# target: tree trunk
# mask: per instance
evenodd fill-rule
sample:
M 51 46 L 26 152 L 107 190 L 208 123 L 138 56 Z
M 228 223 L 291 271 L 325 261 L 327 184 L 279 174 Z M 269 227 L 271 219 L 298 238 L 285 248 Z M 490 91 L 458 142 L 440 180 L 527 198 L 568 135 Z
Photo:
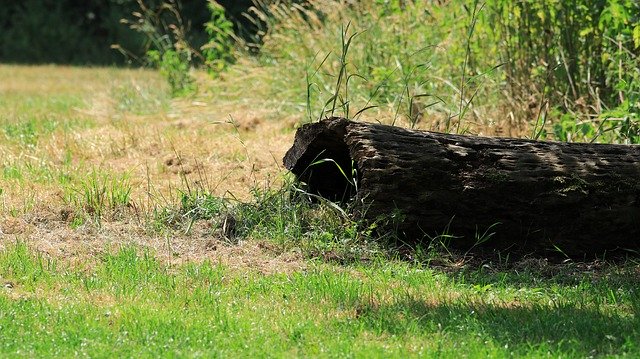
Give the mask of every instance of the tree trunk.
M 308 191 L 334 201 L 355 198 L 356 204 L 353 215 L 369 223 L 376 222 L 394 230 L 406 240 L 427 242 L 436 239 L 442 240 L 454 248 L 485 250 L 499 249 L 518 254 L 557 252 L 573 257 L 584 257 L 640 250 L 640 146 L 549 142 L 515 139 L 490 138 L 415 131 L 385 125 L 358 123 L 337 117 L 301 127 L 296 134 L 294 145 L 284 157 L 284 165 L 309 186 Z

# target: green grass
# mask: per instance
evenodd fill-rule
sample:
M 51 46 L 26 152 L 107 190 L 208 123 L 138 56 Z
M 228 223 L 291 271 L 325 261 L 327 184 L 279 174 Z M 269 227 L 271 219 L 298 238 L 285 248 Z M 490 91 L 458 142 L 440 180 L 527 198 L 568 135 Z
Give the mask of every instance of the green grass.
M 545 88 L 522 89 L 522 98 L 511 93 L 507 67 L 494 68 L 502 62 L 486 7 L 475 20 L 473 9 L 455 0 L 440 8 L 428 2 L 390 1 L 341 5 L 330 1 L 312 1 L 316 11 L 277 4 L 260 8 L 271 26 L 258 57 L 240 53 L 236 63 L 214 80 L 198 76 L 198 92 L 187 98 L 171 98 L 170 88 L 155 73 L 112 69 L 35 68 L 0 66 L 0 72 L 10 79 L 0 85 L 0 185 L 0 357 L 168 357 L 561 357 L 640 356 L 640 299 L 637 262 L 548 264 L 538 259 L 482 261 L 449 253 L 439 244 L 397 249 L 392 233 L 377 233 L 375 223 L 367 227 L 348 216 L 348 206 L 310 198 L 296 189 L 290 177 L 279 178 L 274 186 L 269 175 L 281 171 L 279 142 L 292 140 L 291 126 L 274 126 L 275 120 L 314 121 L 327 114 L 351 114 L 375 104 L 361 118 L 438 130 L 552 138 L 620 142 L 637 132 L 635 81 L 628 84 L 626 107 L 599 113 L 570 113 L 575 106 L 551 106 L 547 113 L 529 103 L 531 94 L 539 102 Z M 240 199 L 223 189 L 233 178 L 250 196 Z M 273 162 L 256 161 L 251 141 L 262 145 L 257 152 L 272 152 Z M 289 257 L 295 265 L 280 261 L 267 271 L 256 263 Z M 246 244 L 261 248 L 260 252 L 234 256 Z M 260 171 L 269 165 L 278 168 L 266 174 Z M 249 174 L 232 178 L 234 170 Z
M 131 200 L 130 196 L 132 188 L 128 176 L 125 174 L 118 176 L 93 169 L 90 173 L 81 179 L 78 184 L 72 185 L 67 190 L 65 201 L 76 208 L 80 208 L 99 224 L 106 212 L 116 212 L 130 205 Z
M 7 140 L 30 148 L 34 148 L 40 139 L 51 135 L 56 132 L 60 133 L 67 132 L 73 129 L 91 127 L 91 121 L 87 119 L 77 118 L 64 118 L 61 112 L 54 112 L 54 116 L 48 115 L 28 117 L 26 118 L 19 116 L 16 118 L 0 120 L 0 126 L 2 133 Z M 32 110 L 28 110 L 24 113 L 31 113 Z
M 23 113 L 40 114 L 54 113 L 67 115 L 73 113 L 75 109 L 85 107 L 81 98 L 74 94 L 55 94 L 49 95 L 30 93 L 23 93 L 17 92 L 4 94 L 0 102 L 0 106 L 5 109 L 13 112 L 17 114 Z
M 462 270 L 449 273 L 393 261 L 343 267 L 312 261 L 306 270 L 285 274 L 260 274 L 252 270 L 243 271 L 208 262 L 172 266 L 164 264 L 147 251 L 128 247 L 101 255 L 85 267 L 70 266 L 33 251 L 19 242 L 0 251 L 0 275 L 3 287 L 0 291 L 0 356 L 61 356 L 84 355 L 93 357 L 114 356 L 317 356 L 394 357 L 415 356 L 470 357 L 577 357 L 611 355 L 640 356 L 640 323 L 637 316 L 640 303 L 634 274 L 611 268 L 599 275 L 588 274 L 566 277 L 557 274 L 546 279 L 534 271 L 492 271 L 484 269 Z

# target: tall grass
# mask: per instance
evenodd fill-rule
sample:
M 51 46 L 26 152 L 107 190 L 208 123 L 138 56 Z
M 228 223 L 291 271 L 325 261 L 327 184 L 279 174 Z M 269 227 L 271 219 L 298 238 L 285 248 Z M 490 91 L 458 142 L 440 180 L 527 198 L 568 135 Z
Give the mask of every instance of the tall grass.
M 312 197 L 294 183 L 290 178 L 286 177 L 282 185 L 275 188 L 268 183 L 262 186 L 254 185 L 251 190 L 252 199 L 245 201 L 240 201 L 232 196 L 219 196 L 201 182 L 193 182 L 184 177 L 182 187 L 169 196 L 154 199 L 148 209 L 154 213 L 147 221 L 152 231 L 173 233 L 179 231 L 189 235 L 196 221 L 209 223 L 209 233 L 217 239 L 230 244 L 236 244 L 241 241 L 255 239 L 269 242 L 277 252 L 284 253 L 293 250 L 302 250 L 305 256 L 312 258 L 327 258 L 345 263 L 364 259 L 368 260 L 392 254 L 385 245 L 391 242 L 392 233 L 376 233 L 375 225 L 366 225 L 349 217 L 346 208 L 318 197 Z
M 307 113 L 307 121 L 315 120 L 336 112 L 336 104 L 342 115 L 383 121 L 438 130 L 565 140 L 634 143 L 638 141 L 638 124 L 640 76 L 640 24 L 638 4 L 631 1 L 595 1 L 546 2 L 505 0 L 432 2 L 418 1 L 384 1 L 360 2 L 311 0 L 304 3 L 256 1 L 248 13 L 262 29 L 257 61 L 241 61 L 242 66 L 266 69 L 263 81 L 272 94 L 295 104 L 292 109 Z
M 491 0 L 487 2 L 486 22 L 498 25 L 484 28 L 491 41 L 480 48 L 494 47 L 495 51 L 505 62 L 507 86 L 512 96 L 521 104 L 527 103 L 534 112 L 549 106 L 556 122 L 548 133 L 559 140 L 602 140 L 608 142 L 628 142 L 637 143 L 640 139 L 638 130 L 640 95 L 640 4 L 633 1 L 574 1 L 551 2 Z
M 125 173 L 119 176 L 106 173 L 95 169 L 84 178 L 80 180 L 75 184 L 71 184 L 68 189 L 64 199 L 68 204 L 80 209 L 85 213 L 99 225 L 106 215 L 112 218 L 123 211 L 122 210 L 131 205 L 131 196 L 132 186 L 128 177 Z
M 368 2 L 348 5 L 341 2 L 310 1 L 306 7 L 292 6 L 281 3 L 252 8 L 258 18 L 269 17 L 268 28 L 264 35 L 259 61 L 259 66 L 267 66 L 274 71 L 273 85 L 279 88 L 289 87 L 283 90 L 287 95 L 307 94 L 308 120 L 315 120 L 331 114 L 351 116 L 364 109 L 374 110 L 377 115 L 385 114 L 391 121 L 401 115 L 416 122 L 418 117 L 417 113 L 424 110 L 428 104 L 448 118 L 454 111 L 458 97 L 445 81 L 441 80 L 431 65 L 444 35 L 422 30 L 424 22 L 432 22 L 426 12 L 432 6 L 420 1 L 401 10 L 389 5 L 372 4 Z M 294 82 L 292 76 L 298 76 Z M 343 111 L 336 114 L 336 109 Z
M 173 96 L 183 96 L 193 94 L 196 90 L 195 79 L 191 72 L 192 67 L 196 65 L 205 65 L 211 74 L 216 75 L 226 68 L 228 64 L 233 62 L 233 39 L 236 38 L 233 33 L 233 23 L 228 20 L 223 7 L 214 0 L 209 0 L 206 5 L 210 15 L 204 29 L 208 37 L 208 41 L 200 47 L 193 45 L 190 36 L 192 32 L 189 20 L 182 17 L 183 10 L 182 3 L 178 0 L 165 0 L 158 2 L 142 0 L 136 0 L 139 10 L 132 12 L 132 18 L 121 19 L 121 22 L 145 38 L 145 54 L 140 58 L 119 44 L 112 45 L 114 49 L 118 50 L 125 56 L 143 64 L 147 64 L 158 68 L 169 84 Z

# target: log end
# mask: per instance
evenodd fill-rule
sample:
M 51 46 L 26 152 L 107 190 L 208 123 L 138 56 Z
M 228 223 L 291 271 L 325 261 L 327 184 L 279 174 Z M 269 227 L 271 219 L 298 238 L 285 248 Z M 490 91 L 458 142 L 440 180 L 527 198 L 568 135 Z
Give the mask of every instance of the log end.
M 319 122 L 305 125 L 297 131 L 293 145 L 287 152 L 283 160 L 284 166 L 295 175 L 301 183 L 306 184 L 306 189 L 309 193 L 323 197 L 333 201 L 346 201 L 356 195 L 356 188 L 353 176 L 358 173 L 345 140 L 346 128 L 350 121 L 343 118 L 334 117 Z

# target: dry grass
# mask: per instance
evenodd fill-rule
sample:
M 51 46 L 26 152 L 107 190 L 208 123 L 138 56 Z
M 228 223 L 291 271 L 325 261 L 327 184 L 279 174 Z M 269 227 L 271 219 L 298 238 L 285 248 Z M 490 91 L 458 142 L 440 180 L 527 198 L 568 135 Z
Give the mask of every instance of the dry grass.
M 103 68 L 85 69 L 53 66 L 39 67 L 0 66 L 0 134 L 4 139 L 0 144 L 0 163 L 3 167 L 0 178 L 0 247 L 13 240 L 25 240 L 38 249 L 58 257 L 86 259 L 96 253 L 123 244 L 134 243 L 152 248 L 163 258 L 173 261 L 214 258 L 224 262 L 245 263 L 262 271 L 273 271 L 275 267 L 287 268 L 291 258 L 280 258 L 254 243 L 231 248 L 217 242 L 208 222 L 196 222 L 188 236 L 177 233 L 158 233 L 148 230 L 145 219 L 154 207 L 172 204 L 176 199 L 176 192 L 188 185 L 202 188 L 217 196 L 248 200 L 250 189 L 278 182 L 283 171 L 280 159 L 292 142 L 295 118 L 273 121 L 277 113 L 256 103 L 241 103 L 218 98 L 210 91 L 201 91 L 200 96 L 184 99 L 169 99 L 162 79 L 155 72 Z M 79 191 L 88 174 L 93 172 L 104 173 L 115 179 L 126 177 L 131 185 L 131 204 L 124 215 L 108 217 L 98 226 L 92 223 L 73 223 L 78 207 L 68 200 Z

